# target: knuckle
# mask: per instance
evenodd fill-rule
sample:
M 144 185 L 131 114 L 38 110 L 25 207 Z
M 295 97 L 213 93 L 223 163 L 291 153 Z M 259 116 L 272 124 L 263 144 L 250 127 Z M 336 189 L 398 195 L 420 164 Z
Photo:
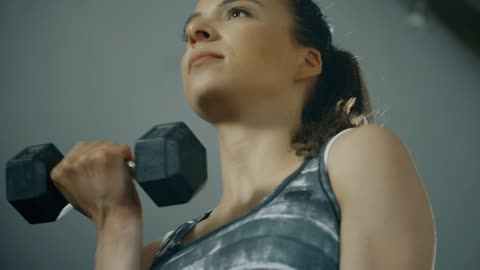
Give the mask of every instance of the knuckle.
M 70 174 L 78 167 L 77 162 L 68 160 L 66 160 L 62 165 L 60 168 L 60 174 L 63 175 Z
M 131 151 L 130 146 L 126 144 L 120 144 L 119 149 L 122 153 L 129 154 L 129 155 L 132 154 Z
M 50 173 L 50 177 L 53 182 L 57 184 L 61 183 L 64 176 L 70 173 L 71 171 L 71 167 L 69 163 L 64 160 L 61 161 L 61 162 L 54 167 Z
M 129 151 L 130 150 L 130 146 L 126 144 L 119 144 L 119 148 L 122 150 Z
M 74 149 L 76 147 L 79 147 L 86 144 L 86 142 L 82 140 L 81 140 L 75 143 L 77 144 L 74 145 Z
M 50 173 L 50 177 L 53 182 L 58 182 L 59 178 L 59 169 L 57 165 L 56 167 L 54 167 Z
M 88 165 L 88 164 L 90 161 L 90 160 L 89 156 L 85 155 L 80 155 L 82 156 L 79 156 L 76 160 L 74 164 L 76 165 L 73 167 L 82 167 Z
M 108 160 L 109 156 L 108 152 L 105 150 L 98 150 L 92 154 L 92 160 L 97 163 L 104 163 Z

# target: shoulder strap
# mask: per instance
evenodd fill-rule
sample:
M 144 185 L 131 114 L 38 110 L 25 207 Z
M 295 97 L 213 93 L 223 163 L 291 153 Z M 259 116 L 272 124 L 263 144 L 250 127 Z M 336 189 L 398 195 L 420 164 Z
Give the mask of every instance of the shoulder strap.
M 330 149 L 334 141 L 342 134 L 349 130 L 353 130 L 355 128 L 349 128 L 344 130 L 343 130 L 332 137 L 328 140 L 326 141 L 326 145 L 325 152 L 323 156 L 323 157 L 325 164 L 325 168 L 327 171 L 327 157 Z
M 174 254 L 179 250 L 177 248 L 179 244 L 178 240 L 182 238 L 196 223 L 208 216 L 213 209 L 208 211 L 204 214 L 192 220 L 186 222 L 182 224 L 174 230 L 169 231 L 165 236 L 160 248 L 159 249 L 156 254 L 152 264 L 152 269 L 156 265 L 161 261 L 165 260 Z
M 341 210 L 332 187 L 329 177 L 327 173 L 327 160 L 328 152 L 333 142 L 342 134 L 349 130 L 354 128 L 349 128 L 340 132 L 333 136 L 328 139 L 321 145 L 318 158 L 319 167 L 318 174 L 320 184 L 322 188 L 329 200 L 334 215 L 338 224 L 336 225 L 340 225 L 341 215 Z

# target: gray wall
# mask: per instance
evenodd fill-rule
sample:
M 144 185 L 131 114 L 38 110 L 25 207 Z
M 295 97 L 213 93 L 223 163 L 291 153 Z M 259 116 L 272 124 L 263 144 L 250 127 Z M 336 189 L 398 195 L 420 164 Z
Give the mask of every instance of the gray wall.
M 166 232 L 214 207 L 221 194 L 218 149 L 215 130 L 192 112 L 182 93 L 179 62 L 184 49 L 179 35 L 185 19 L 193 10 L 197 1 L 136 1 L 0 0 L 0 164 L 4 164 L 26 145 L 54 142 L 64 154 L 79 140 L 105 139 L 126 143 L 133 147 L 136 139 L 153 125 L 166 122 L 183 121 L 193 130 L 208 150 L 209 181 L 205 189 L 188 204 L 158 209 L 140 190 L 144 213 L 144 243 L 161 237 Z M 438 231 L 437 269 L 480 269 L 480 264 L 477 258 L 480 222 L 477 206 L 480 202 L 477 192 L 480 187 L 477 170 L 479 163 L 479 126 L 477 103 L 480 98 L 480 62 L 437 22 L 431 19 L 426 28 L 413 29 L 406 22 L 406 12 L 401 1 L 392 0 L 334 1 L 321 1 L 335 29 L 334 38 L 338 45 L 350 50 L 358 56 L 377 109 L 384 113 L 383 125 L 395 131 L 408 147 L 432 203 Z M 82 215 L 72 212 L 56 223 L 31 226 L 6 202 L 4 173 L 0 177 L 0 269 L 92 269 L 96 243 L 95 227 Z

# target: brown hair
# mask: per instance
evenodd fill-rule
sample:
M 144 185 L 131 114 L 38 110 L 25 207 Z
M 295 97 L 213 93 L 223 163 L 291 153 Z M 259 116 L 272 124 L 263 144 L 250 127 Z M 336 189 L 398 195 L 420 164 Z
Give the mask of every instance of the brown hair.
M 322 72 L 318 77 L 313 87 L 309 93 L 308 98 L 303 108 L 302 113 L 301 125 L 296 129 L 291 141 L 291 146 L 298 156 L 313 157 L 318 155 L 319 148 L 326 139 L 345 129 L 375 122 L 370 98 L 357 60 L 351 53 L 337 48 L 332 45 L 332 38 L 331 29 L 319 6 L 311 0 L 286 0 L 288 6 L 292 12 L 294 21 L 292 33 L 298 43 L 306 47 L 312 47 L 321 52 L 323 64 Z

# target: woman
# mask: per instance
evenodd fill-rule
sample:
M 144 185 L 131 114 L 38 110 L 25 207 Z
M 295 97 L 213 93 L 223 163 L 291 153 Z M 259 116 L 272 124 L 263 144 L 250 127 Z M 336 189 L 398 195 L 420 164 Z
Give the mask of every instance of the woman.
M 95 260 L 96 269 L 334 269 L 351 270 L 407 269 L 424 270 L 433 269 L 435 249 L 435 227 L 428 199 L 407 149 L 392 131 L 374 124 L 369 98 L 354 57 L 332 45 L 330 29 L 318 6 L 310 0 L 200 0 L 194 13 L 186 23 L 184 35 L 186 49 L 181 65 L 184 92 L 194 112 L 214 126 L 218 132 L 223 190 L 220 201 L 215 208 L 173 230 L 142 248 L 142 212 L 137 193 L 124 165 L 124 159 L 134 159 L 128 146 L 104 141 L 79 142 L 51 173 L 52 179 L 69 201 L 97 225 L 98 243 Z

